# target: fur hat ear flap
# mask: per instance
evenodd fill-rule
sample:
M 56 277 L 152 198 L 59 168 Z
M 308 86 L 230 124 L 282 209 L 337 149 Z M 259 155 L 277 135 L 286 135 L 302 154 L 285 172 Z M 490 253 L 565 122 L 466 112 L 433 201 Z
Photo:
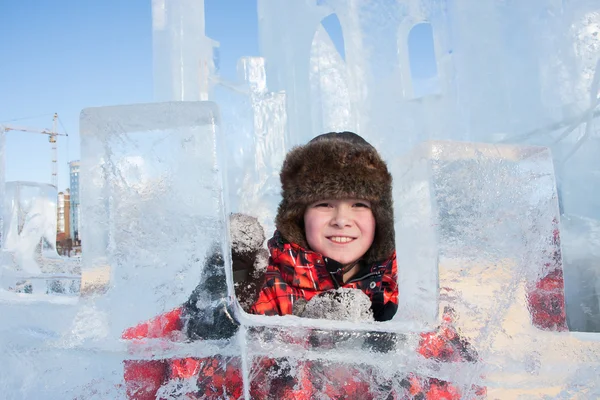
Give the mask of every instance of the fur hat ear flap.
M 293 148 L 286 157 L 280 175 L 282 187 L 282 200 L 278 208 L 275 224 L 278 230 L 286 241 L 308 249 L 304 227 L 304 213 L 308 205 L 316 201 L 327 199 L 353 199 L 369 200 L 376 222 L 376 231 L 373 244 L 365 256 L 367 262 L 372 263 L 385 260 L 391 255 L 395 248 L 393 223 L 392 178 L 385 163 L 374 147 L 357 134 L 350 132 L 333 132 L 318 136 L 305 145 Z

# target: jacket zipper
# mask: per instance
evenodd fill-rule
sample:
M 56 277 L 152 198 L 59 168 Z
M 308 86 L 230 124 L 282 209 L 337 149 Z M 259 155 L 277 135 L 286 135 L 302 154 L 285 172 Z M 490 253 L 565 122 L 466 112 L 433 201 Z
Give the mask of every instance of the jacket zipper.
M 347 284 L 351 283 L 358 282 L 367 278 L 373 276 L 379 275 L 379 273 L 375 272 L 371 272 L 359 278 L 352 279 L 345 283 L 347 283 Z

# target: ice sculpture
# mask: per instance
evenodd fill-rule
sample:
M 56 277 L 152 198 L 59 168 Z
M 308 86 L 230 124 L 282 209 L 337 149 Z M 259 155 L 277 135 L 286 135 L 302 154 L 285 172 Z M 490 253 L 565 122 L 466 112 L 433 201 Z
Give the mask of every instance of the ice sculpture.
M 446 85 L 451 88 L 454 80 L 453 67 L 448 61 L 451 45 L 443 33 L 450 28 L 444 4 L 424 2 L 420 7 L 418 2 L 406 4 L 398 2 L 328 1 L 282 4 L 266 0 L 258 0 L 258 7 L 261 23 L 260 38 L 261 50 L 267 61 L 267 81 L 272 90 L 284 90 L 288 99 L 287 104 L 291 145 L 305 142 L 318 133 L 311 130 L 320 122 L 311 120 L 311 106 L 317 103 L 333 105 L 348 101 L 350 118 L 339 129 L 356 129 L 378 148 L 382 149 L 388 158 L 399 151 L 404 152 L 423 139 L 442 137 L 451 131 L 460 132 L 455 138 L 464 138 L 466 131 L 458 127 L 458 117 L 451 96 L 443 99 L 428 99 L 422 103 L 411 102 L 413 99 L 406 42 L 411 26 L 422 21 L 430 21 L 434 27 L 440 74 Z M 310 67 L 315 65 L 318 50 L 327 48 L 320 21 L 336 15 L 342 28 L 346 62 L 331 62 L 331 50 L 320 57 L 320 77 L 328 79 L 327 84 L 338 88 L 320 94 L 320 98 L 315 98 L 310 81 L 316 77 Z M 382 143 L 383 139 L 392 136 L 400 139 L 393 148 Z M 438 118 L 425 118 L 424 108 L 429 108 Z M 336 107 L 323 109 L 324 114 L 335 113 Z
M 117 337 L 127 327 L 142 319 L 148 318 L 181 303 L 193 290 L 201 276 L 203 257 L 213 243 L 226 247 L 221 172 L 216 159 L 221 150 L 215 140 L 219 122 L 218 111 L 209 103 L 185 102 L 86 109 L 81 114 L 82 150 L 82 235 L 88 239 L 83 242 L 82 273 L 110 266 L 110 280 L 107 298 L 112 306 L 120 311 L 111 313 L 111 328 Z
M 599 7 L 596 1 L 467 2 L 330 0 L 298 1 L 258 0 L 261 57 L 240 60 L 241 82 L 225 82 L 213 72 L 215 43 L 204 37 L 203 1 L 152 1 L 157 98 L 179 100 L 216 99 L 222 114 L 222 124 L 213 105 L 202 103 L 172 103 L 87 110 L 82 116 L 83 135 L 82 166 L 88 173 L 82 198 L 84 233 L 83 294 L 79 302 L 53 298 L 53 304 L 15 304 L 0 298 L 0 349 L 9 373 L 0 375 L 0 387 L 8 388 L 8 398 L 122 398 L 135 392 L 167 398 L 189 396 L 216 398 L 346 397 L 369 392 L 374 398 L 427 396 L 434 398 L 521 398 L 594 398 L 600 396 L 598 335 L 600 320 L 598 255 L 600 223 L 597 112 L 598 101 Z M 353 129 L 373 143 L 389 161 L 393 175 L 401 299 L 396 320 L 385 324 L 245 315 L 233 300 L 226 235 L 226 209 L 257 213 L 266 226 L 277 201 L 277 171 L 285 150 L 328 129 Z M 412 55 L 406 43 L 415 24 L 431 23 L 440 90 L 433 95 L 420 96 L 410 70 Z M 330 17 L 338 18 L 343 33 L 344 58 L 336 51 L 321 22 Z M 179 326 L 183 303 L 193 313 L 192 332 Z M 228 145 L 220 159 L 216 154 L 221 130 Z M 229 176 L 219 178 L 225 157 Z M 163 375 L 150 381 L 143 370 Z M 211 249 L 212 238 L 222 244 Z
M 202 280 L 212 278 L 215 303 L 226 301 L 229 275 L 221 265 L 229 260 L 229 254 L 221 250 L 229 248 L 224 212 L 222 172 L 216 160 L 220 152 L 218 141 L 218 112 L 212 103 L 181 102 L 91 109 L 83 110 L 81 118 L 82 148 L 82 228 L 83 232 L 82 297 L 79 301 L 65 301 L 57 297 L 41 304 L 25 305 L 0 298 L 2 356 L 7 372 L 2 374 L 1 385 L 9 390 L 8 397 L 37 398 L 71 397 L 76 398 L 122 398 L 126 395 L 123 383 L 123 362 L 132 358 L 144 358 L 156 350 L 146 344 L 131 347 L 131 355 L 119 339 L 125 328 L 184 302 Z M 204 269 L 206 256 L 215 251 L 226 254 L 218 269 Z M 167 354 L 196 352 L 190 346 L 162 348 Z M 215 343 L 210 352 L 229 351 L 226 343 Z M 34 364 L 24 349 L 37 349 Z M 218 308 L 210 300 L 203 306 Z M 168 357 L 159 352 L 154 357 Z M 50 365 L 51 371 L 42 372 Z
M 35 282 L 22 282 L 18 284 L 17 275 L 36 280 L 41 277 L 41 273 L 70 272 L 60 268 L 61 261 L 56 251 L 56 237 L 57 213 L 56 209 L 57 195 L 56 187 L 45 183 L 17 182 L 6 182 L 5 191 L 3 243 L 3 288 L 14 291 L 19 290 L 17 286 L 22 285 L 37 286 Z
M 486 381 L 491 383 L 487 394 L 493 398 L 506 398 L 511 380 L 518 376 L 523 386 L 535 387 L 538 393 L 565 385 L 574 377 L 555 370 L 556 359 L 547 352 L 545 345 L 561 341 L 560 335 L 546 336 L 540 331 L 566 331 L 566 326 L 562 277 L 561 249 L 558 235 L 559 217 L 551 154 L 547 148 L 448 142 L 432 142 L 421 146 L 412 155 L 409 165 L 418 166 L 417 182 L 429 182 L 421 188 L 420 197 L 413 197 L 413 201 L 420 203 L 432 201 L 440 247 L 439 277 L 440 281 L 440 309 L 451 307 L 459 317 L 455 323 L 477 351 L 486 371 Z M 583 350 L 582 358 L 593 361 L 598 355 L 592 344 L 564 339 L 566 348 Z M 531 379 L 524 379 L 529 365 L 523 360 L 532 360 L 546 372 Z M 491 365 L 501 366 L 497 372 Z

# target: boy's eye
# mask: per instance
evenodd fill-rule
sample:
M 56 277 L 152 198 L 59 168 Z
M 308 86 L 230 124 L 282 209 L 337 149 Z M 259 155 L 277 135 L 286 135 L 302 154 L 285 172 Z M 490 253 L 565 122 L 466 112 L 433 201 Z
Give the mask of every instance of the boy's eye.
M 370 205 L 366 203 L 362 202 L 358 202 L 353 205 L 355 207 L 366 208 L 370 208 Z
M 315 208 L 324 207 L 329 207 L 330 205 L 329 203 L 323 202 L 322 203 L 318 203 L 314 205 Z

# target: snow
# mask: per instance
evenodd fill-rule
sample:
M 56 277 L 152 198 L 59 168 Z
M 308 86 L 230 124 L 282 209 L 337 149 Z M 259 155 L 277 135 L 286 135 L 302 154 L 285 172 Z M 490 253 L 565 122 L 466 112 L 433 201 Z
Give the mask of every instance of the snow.
M 230 229 L 232 250 L 235 252 L 244 253 L 255 253 L 263 244 L 265 237 L 264 230 L 256 218 L 245 214 L 236 213 L 231 216 L 230 221 Z
M 367 295 L 359 289 L 343 288 L 325 292 L 312 298 L 305 306 L 300 316 L 308 318 L 315 318 L 358 322 L 365 321 L 373 321 L 373 317 L 371 309 L 371 302 Z

